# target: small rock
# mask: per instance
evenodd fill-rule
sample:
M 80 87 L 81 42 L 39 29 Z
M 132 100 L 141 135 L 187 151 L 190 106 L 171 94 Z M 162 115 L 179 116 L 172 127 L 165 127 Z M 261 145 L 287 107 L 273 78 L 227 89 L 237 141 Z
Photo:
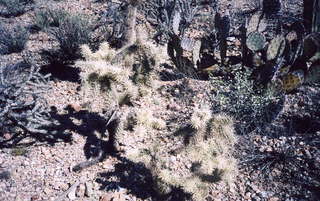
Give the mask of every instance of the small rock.
M 99 201 L 112 201 L 114 196 L 113 197 L 113 193 L 110 192 L 110 193 L 105 194 L 100 197 Z
M 76 192 L 77 188 L 73 188 L 72 191 L 69 192 L 67 196 L 70 200 L 75 200 L 76 198 Z
M 252 196 L 252 201 L 261 201 L 261 198 L 259 196 L 255 195 L 256 196 Z
M 262 198 L 267 198 L 273 195 L 273 193 L 271 192 L 266 191 L 262 191 L 259 193 Z
M 51 195 L 52 194 L 52 190 L 48 187 L 47 186 L 44 190 L 44 193 L 47 195 Z
M 61 183 L 59 187 L 60 187 L 60 189 L 64 191 L 68 190 L 69 186 L 68 184 L 63 182 L 64 183 Z
M 305 155 L 306 155 L 308 159 L 311 159 L 312 157 L 311 153 L 306 149 L 307 150 L 303 150 L 305 151 Z
M 245 195 L 245 196 L 247 199 L 251 198 L 251 193 L 249 192 L 248 191 Z
M 85 196 L 90 197 L 91 197 L 91 196 L 93 193 L 93 186 L 91 182 L 85 182 Z
M 277 201 L 281 200 L 277 197 L 271 197 L 271 198 L 267 200 L 269 201 Z
M 10 140 L 12 136 L 10 133 L 5 133 L 3 136 L 5 140 Z
M 83 197 L 85 194 L 86 187 L 85 186 L 82 182 L 76 189 L 77 189 L 76 192 L 76 196 L 79 197 Z
M 234 37 L 228 37 L 227 40 L 233 42 L 237 39 Z
M 175 96 L 179 96 L 180 94 L 180 90 L 179 89 L 175 89 L 174 92 Z
M 253 184 L 251 184 L 251 186 L 252 190 L 256 193 L 260 193 L 261 192 L 257 186 Z
M 31 197 L 31 201 L 39 200 L 40 198 L 40 196 L 38 195 L 34 195 Z
M 80 105 L 81 104 L 76 103 L 72 103 L 71 105 L 70 103 L 70 107 L 77 112 L 78 112 L 83 109 L 82 108 Z
M 269 147 L 264 151 L 268 152 L 272 152 L 273 151 L 272 147 Z

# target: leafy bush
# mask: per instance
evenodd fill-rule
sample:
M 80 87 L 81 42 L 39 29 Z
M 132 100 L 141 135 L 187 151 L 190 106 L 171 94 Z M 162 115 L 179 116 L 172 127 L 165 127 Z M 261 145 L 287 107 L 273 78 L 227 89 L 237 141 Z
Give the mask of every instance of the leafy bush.
M 29 34 L 27 30 L 23 27 L 19 26 L 17 26 L 11 29 L 5 26 L 0 24 L 0 54 L 8 54 L 16 52 L 21 52 L 24 48 L 29 36 Z
M 262 89 L 256 86 L 254 81 L 250 79 L 251 72 L 247 71 L 236 71 L 234 74 L 234 78 L 223 78 L 211 77 L 212 85 L 214 89 L 213 104 L 214 110 L 220 112 L 224 112 L 236 118 L 236 120 L 241 121 L 236 124 L 237 129 L 244 133 L 252 131 L 254 129 L 262 129 L 266 123 L 270 123 L 276 116 L 280 108 L 282 97 L 281 93 L 278 93 L 272 86 L 266 89 Z
M 30 4 L 34 3 L 34 0 L 0 0 L 0 7 L 1 5 L 2 9 L 0 9 L 0 15 L 6 17 L 18 16 L 26 12 L 27 9 Z
M 40 74 L 36 68 L 26 63 L 22 62 L 16 64 L 0 67 L 0 136 L 6 133 L 22 134 L 35 133 L 47 134 L 47 129 L 43 129 L 44 126 L 50 126 L 52 123 L 48 109 L 46 107 L 46 101 L 41 95 L 48 90 L 49 86 L 47 83 L 47 77 Z

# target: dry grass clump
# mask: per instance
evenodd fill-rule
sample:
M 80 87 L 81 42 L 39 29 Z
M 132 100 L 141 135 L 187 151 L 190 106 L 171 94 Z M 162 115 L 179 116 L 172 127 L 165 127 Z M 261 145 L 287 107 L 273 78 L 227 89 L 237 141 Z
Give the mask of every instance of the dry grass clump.
M 19 25 L 12 28 L 10 28 L 6 26 L 0 22 L 0 54 L 10 54 L 16 52 L 20 52 L 24 49 L 29 37 L 29 34 L 26 28 Z

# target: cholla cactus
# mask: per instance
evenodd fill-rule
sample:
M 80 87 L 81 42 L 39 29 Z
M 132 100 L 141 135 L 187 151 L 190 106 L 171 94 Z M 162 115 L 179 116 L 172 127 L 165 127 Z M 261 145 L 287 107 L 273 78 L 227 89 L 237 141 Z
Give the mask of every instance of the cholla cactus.
M 279 35 L 270 41 L 268 46 L 267 53 L 267 60 L 269 60 L 269 61 L 277 58 L 278 57 L 282 56 L 283 53 L 285 49 L 286 43 L 285 38 L 283 36 Z
M 215 114 L 211 120 L 210 119 L 209 125 L 210 129 L 208 131 L 207 136 L 209 136 L 213 138 L 218 138 L 222 141 L 232 146 L 236 143 L 237 139 L 234 133 L 235 133 L 234 128 L 234 124 L 233 119 L 229 116 L 225 114 Z
M 80 76 L 82 80 L 83 86 L 83 91 L 86 97 L 90 100 L 90 96 L 100 95 L 105 98 L 105 104 L 109 106 L 120 106 L 131 103 L 138 95 L 138 90 L 134 83 L 130 80 L 131 72 L 130 68 L 121 66 L 121 64 L 115 65 L 110 64 L 112 59 L 115 54 L 115 51 L 111 49 L 107 43 L 103 43 L 100 47 L 95 53 L 91 51 L 88 46 L 84 45 L 81 48 L 82 53 L 85 59 L 85 60 L 76 62 L 76 66 L 81 68 Z
M 93 53 L 89 47 L 88 45 L 83 45 L 80 47 L 81 49 L 82 56 L 84 57 L 86 61 L 100 61 L 102 60 L 108 62 L 113 58 L 116 53 L 116 51 L 111 48 L 107 42 L 105 42 L 100 45 L 99 50 Z
M 155 118 L 150 110 L 146 110 L 141 108 L 139 108 L 136 113 L 136 124 L 139 126 L 143 126 L 147 129 L 158 129 L 158 130 L 162 129 L 166 127 L 166 125 L 164 121 L 158 118 Z
M 186 163 L 181 166 L 185 168 L 183 172 L 178 171 L 174 171 L 167 167 L 163 161 L 168 160 L 164 157 L 157 157 L 157 161 L 152 165 L 157 175 L 157 190 L 167 193 L 172 187 L 181 187 L 186 192 L 191 193 L 194 200 L 203 200 L 208 194 L 210 187 L 212 184 L 221 180 L 227 184 L 231 185 L 237 173 L 237 164 L 235 159 L 231 155 L 232 148 L 236 141 L 234 134 L 232 119 L 226 115 L 222 114 L 218 114 L 211 117 L 211 113 L 209 109 L 205 107 L 197 107 L 191 118 L 196 122 L 203 120 L 202 126 L 205 128 L 206 132 L 210 132 L 210 137 L 209 135 L 201 140 L 197 141 L 179 152 L 180 157 L 184 161 L 179 160 L 179 162 Z M 199 132 L 198 128 L 195 132 Z M 197 123 L 198 127 L 200 124 Z
M 306 60 L 308 60 L 312 57 L 318 52 L 320 51 L 320 33 L 312 33 L 310 34 L 304 38 L 303 45 L 303 55 Z
M 206 127 L 206 125 L 208 121 L 211 117 L 211 112 L 208 106 L 209 105 L 203 105 L 199 107 L 196 107 L 191 117 L 190 123 L 193 128 L 199 130 Z
M 257 32 L 252 32 L 250 33 L 249 34 L 247 38 L 246 43 L 246 44 L 249 49 L 254 52 L 261 50 L 265 47 L 266 40 L 264 36 L 261 33 Z
M 306 82 L 311 83 L 319 82 L 320 80 L 320 63 L 319 61 L 314 63 L 310 66 L 310 67 L 307 74 L 306 78 Z

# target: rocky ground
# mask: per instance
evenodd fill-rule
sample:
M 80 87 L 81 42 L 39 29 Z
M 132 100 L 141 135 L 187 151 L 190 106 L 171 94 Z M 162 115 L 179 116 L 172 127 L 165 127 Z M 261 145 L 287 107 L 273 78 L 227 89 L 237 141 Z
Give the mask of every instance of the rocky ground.
M 134 103 L 137 108 L 146 108 L 154 113 L 154 116 L 166 122 L 166 130 L 161 130 L 154 136 L 134 136 L 129 133 L 124 133 L 120 146 L 123 152 L 116 155 L 107 156 L 104 160 L 79 172 L 75 172 L 71 169 L 76 165 L 96 155 L 95 140 L 96 133 L 105 131 L 106 120 L 104 114 L 108 108 L 101 108 L 102 97 L 83 97 L 77 68 L 67 67 L 62 73 L 58 70 L 43 69 L 53 74 L 50 83 L 51 88 L 45 95 L 53 115 L 61 123 L 59 135 L 52 139 L 48 138 L 37 139 L 33 138 L 26 138 L 19 142 L 19 146 L 1 146 L 0 153 L 0 200 L 16 201 L 55 200 L 98 200 L 103 201 L 116 200 L 120 201 L 129 200 L 159 200 L 151 187 L 152 180 L 150 170 L 142 164 L 131 160 L 126 156 L 149 143 L 156 143 L 161 145 L 167 152 L 174 150 L 180 143 L 172 135 L 174 131 L 186 123 L 189 119 L 194 107 L 211 101 L 210 96 L 210 81 L 185 77 L 167 64 L 156 70 L 159 79 L 157 89 L 152 92 L 151 100 L 143 99 Z M 246 135 L 238 135 L 238 141 L 233 155 L 237 159 L 238 173 L 232 185 L 228 185 L 222 182 L 213 183 L 205 200 L 234 200 L 271 201 L 320 200 L 320 182 L 320 90 L 319 85 L 304 85 L 294 92 L 285 96 L 281 113 L 275 122 L 262 133 L 250 133 Z M 40 50 L 53 48 L 58 45 L 51 36 L 43 32 L 31 34 L 25 50 L 20 54 L 0 55 L 0 64 L 22 60 L 22 55 L 32 55 L 33 59 L 41 63 Z M 42 7 L 51 6 L 63 7 L 72 12 L 83 12 L 98 18 L 104 8 L 104 3 L 85 0 L 78 1 L 69 0 L 65 1 L 38 2 Z M 30 25 L 33 19 L 34 12 L 30 11 L 16 18 L 6 18 L 0 17 L 0 20 L 8 24 L 17 22 Z M 180 160 L 179 155 L 174 155 L 169 162 L 173 169 L 179 171 Z M 88 100 L 97 103 L 96 108 L 89 110 L 87 104 Z M 10 140 L 13 134 L 7 133 L 1 140 Z M 229 49 L 229 54 L 237 51 Z M 159 46 L 159 51 L 165 47 Z

